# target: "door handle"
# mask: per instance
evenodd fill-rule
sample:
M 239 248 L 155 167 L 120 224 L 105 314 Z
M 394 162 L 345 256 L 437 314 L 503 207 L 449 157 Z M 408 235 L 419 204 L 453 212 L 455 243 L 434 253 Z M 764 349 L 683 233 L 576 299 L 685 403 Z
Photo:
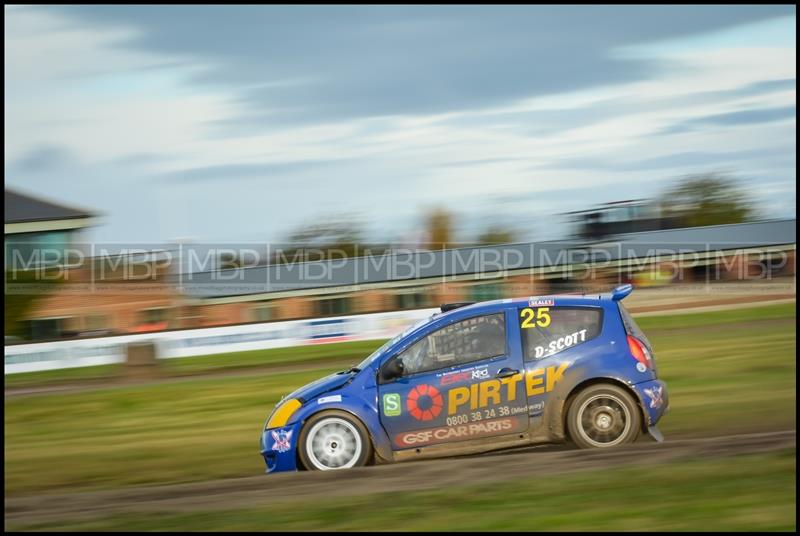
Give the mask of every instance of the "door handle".
M 513 376 L 519 373 L 519 370 L 513 369 L 506 367 L 501 369 L 496 373 L 496 377 L 499 378 L 505 378 Z

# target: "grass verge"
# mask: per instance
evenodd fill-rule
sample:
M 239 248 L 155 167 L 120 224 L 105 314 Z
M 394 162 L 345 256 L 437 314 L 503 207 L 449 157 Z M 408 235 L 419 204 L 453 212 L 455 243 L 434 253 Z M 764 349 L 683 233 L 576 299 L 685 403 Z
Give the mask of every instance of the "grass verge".
M 244 377 L 197 377 L 188 381 L 123 387 L 79 393 L 42 395 L 5 399 L 5 491 L 9 493 L 108 488 L 132 485 L 195 481 L 226 477 L 257 475 L 264 470 L 258 451 L 258 435 L 268 414 L 280 396 L 339 367 L 326 367 L 294 373 L 257 373 Z M 722 312 L 695 314 L 690 326 L 649 327 L 648 334 L 654 344 L 660 375 L 669 384 L 671 409 L 660 425 L 666 437 L 722 435 L 730 433 L 790 429 L 795 427 L 796 334 L 794 308 L 776 309 L 768 321 L 764 321 L 766 307 L 757 307 L 726 321 L 718 321 Z M 648 322 L 657 322 L 657 317 L 647 317 Z

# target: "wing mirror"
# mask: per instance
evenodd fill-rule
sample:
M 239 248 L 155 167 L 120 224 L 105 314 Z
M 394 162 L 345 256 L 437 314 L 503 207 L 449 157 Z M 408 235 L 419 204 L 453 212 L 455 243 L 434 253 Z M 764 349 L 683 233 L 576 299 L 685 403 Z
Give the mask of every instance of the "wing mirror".
M 381 369 L 381 379 L 386 383 L 402 376 L 404 372 L 404 365 L 401 357 L 396 357 L 387 361 Z

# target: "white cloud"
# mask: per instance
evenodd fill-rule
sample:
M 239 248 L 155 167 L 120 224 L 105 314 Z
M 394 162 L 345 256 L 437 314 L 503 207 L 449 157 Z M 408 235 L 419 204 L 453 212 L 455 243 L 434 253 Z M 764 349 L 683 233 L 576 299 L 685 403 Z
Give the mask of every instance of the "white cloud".
M 692 168 L 676 164 L 672 171 L 574 170 L 562 166 L 572 158 L 596 158 L 624 163 L 693 151 L 720 152 L 769 150 L 795 140 L 795 121 L 707 129 L 670 136 L 657 135 L 671 126 L 711 115 L 754 108 L 795 106 L 796 90 L 783 89 L 751 95 L 725 95 L 712 102 L 698 97 L 707 93 L 731 91 L 764 81 L 796 78 L 794 46 L 723 46 L 642 48 L 623 51 L 630 56 L 657 55 L 666 67 L 650 80 L 524 100 L 489 108 L 439 114 L 359 119 L 237 135 L 219 123 L 246 112 L 227 90 L 186 85 L 190 76 L 208 67 L 182 58 L 135 52 L 116 45 L 135 34 L 133 28 L 80 26 L 41 11 L 6 10 L 6 160 L 11 162 L 42 145 L 62 146 L 75 153 L 86 168 L 94 167 L 114 175 L 106 180 L 137 183 L 159 198 L 161 229 L 160 240 L 198 231 L 208 237 L 234 237 L 262 226 L 266 238 L 279 238 L 281 231 L 319 212 L 320 208 L 367 211 L 374 219 L 412 212 L 409 207 L 432 202 L 480 206 L 480 200 L 502 193 L 525 193 L 574 188 L 577 194 L 564 201 L 565 205 L 608 201 L 626 194 L 611 189 L 603 200 L 580 195 L 583 188 L 626 181 L 654 183 Z M 276 172 L 263 180 L 229 178 L 224 184 L 159 184 L 143 174 L 157 168 L 161 174 L 202 167 L 334 160 L 352 161 L 335 170 Z M 619 114 L 536 133 L 526 132 L 526 113 L 546 111 L 602 110 L 618 106 Z M 113 163 L 138 154 L 166 156 L 139 175 L 127 165 L 115 175 Z M 789 175 L 788 168 L 772 169 L 757 160 L 735 163 L 744 172 Z M 92 199 L 109 212 L 118 211 L 125 198 L 98 196 Z M 233 184 L 239 196 L 228 206 L 220 206 L 221 195 L 231 195 Z M 113 221 L 129 237 L 136 222 Z M 479 161 L 474 165 L 451 166 L 466 160 Z M 14 175 L 10 182 L 27 180 Z

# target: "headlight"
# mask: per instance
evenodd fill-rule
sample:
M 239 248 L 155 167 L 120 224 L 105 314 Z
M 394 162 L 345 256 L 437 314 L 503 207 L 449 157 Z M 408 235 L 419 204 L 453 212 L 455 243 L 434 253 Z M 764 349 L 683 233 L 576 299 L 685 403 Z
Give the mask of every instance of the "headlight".
M 295 412 L 298 409 L 303 405 L 298 399 L 290 399 L 280 403 L 273 411 L 265 427 L 265 431 L 267 429 L 276 428 L 284 426 Z

